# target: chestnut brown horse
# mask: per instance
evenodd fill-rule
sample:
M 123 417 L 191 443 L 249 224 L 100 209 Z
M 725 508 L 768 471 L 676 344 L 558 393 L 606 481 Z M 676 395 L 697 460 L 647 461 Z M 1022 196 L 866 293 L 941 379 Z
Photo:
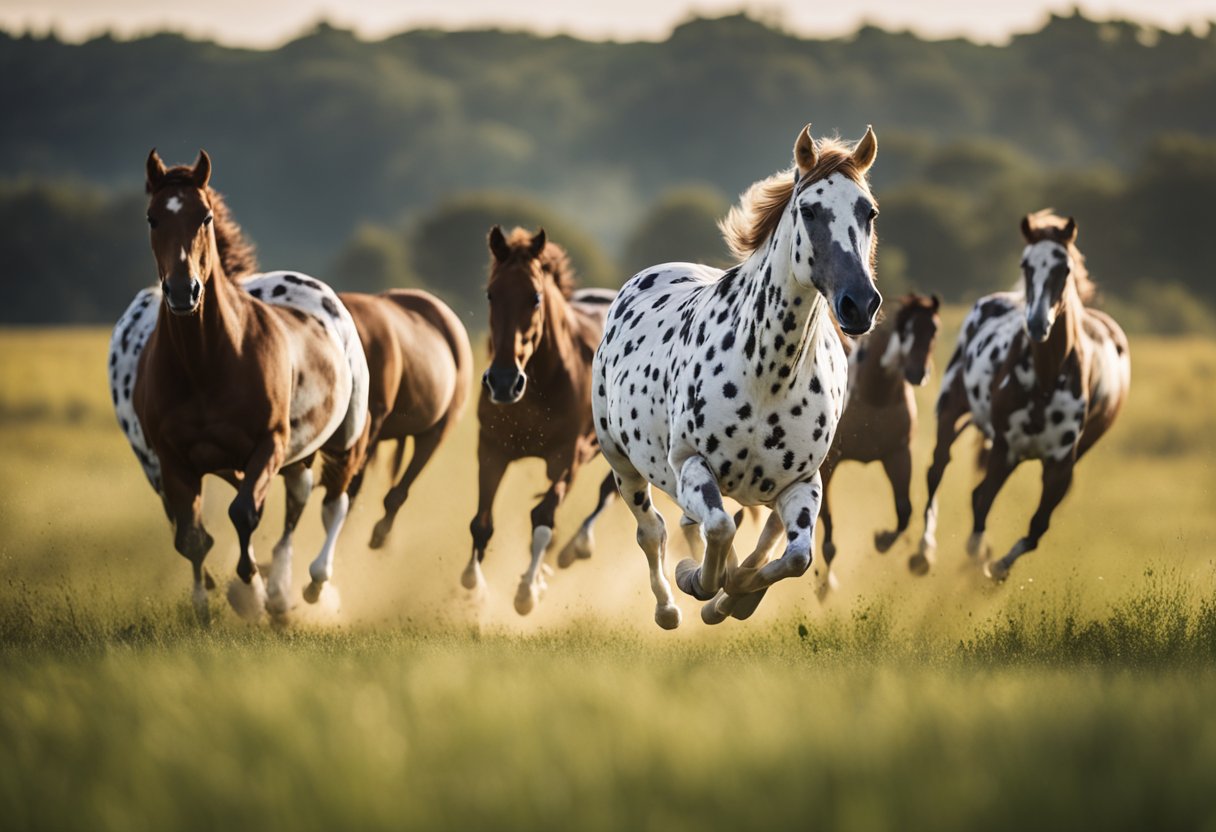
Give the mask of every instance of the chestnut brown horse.
M 470 391 L 472 358 L 467 332 L 454 311 L 428 292 L 412 290 L 392 290 L 379 294 L 345 293 L 338 295 L 353 317 L 367 358 L 370 375 L 368 427 L 369 460 L 379 442 L 395 440 L 397 444 L 392 465 L 393 476 L 401 475 L 384 499 L 385 516 L 375 525 L 369 546 L 382 548 L 411 486 L 462 413 Z M 360 470 L 350 485 L 350 497 L 353 502 L 362 485 L 365 471 Z M 412 453 L 408 466 L 401 473 L 406 441 L 412 437 Z
M 820 469 L 824 490 L 820 516 L 824 529 L 823 554 L 829 568 L 836 554 L 829 502 L 830 482 L 836 467 L 843 461 L 881 462 L 892 489 L 896 511 L 896 528 L 874 533 L 874 546 L 884 554 L 908 527 L 912 509 L 909 492 L 912 468 L 911 445 L 916 427 L 917 410 L 912 388 L 928 382 L 933 348 L 940 325 L 940 298 L 911 294 L 903 298 L 895 316 L 884 319 L 873 332 L 856 340 L 849 357 L 849 381 L 847 402 L 827 457 Z
M 542 560 L 552 541 L 555 513 L 580 467 L 599 453 L 591 412 L 591 362 L 603 332 L 606 313 L 615 293 L 602 290 L 574 290 L 574 277 L 564 249 L 548 241 L 543 228 L 534 235 L 519 227 L 507 236 L 495 225 L 488 236 L 492 259 L 487 295 L 490 306 L 490 365 L 484 375 L 479 407 L 479 498 L 477 512 L 470 525 L 473 541 L 472 554 L 461 581 L 468 590 L 485 586 L 480 565 L 493 532 L 492 511 L 494 497 L 509 463 L 528 457 L 542 457 L 551 485 L 531 513 L 532 531 L 531 559 L 518 587 L 514 606 L 520 615 L 529 614 L 546 589 Z M 601 487 L 597 515 L 616 490 L 610 475 Z M 588 530 L 595 514 L 584 523 L 579 535 Z
M 924 535 L 909 564 L 914 573 L 925 574 L 932 564 L 936 547 L 936 492 L 949 459 L 951 445 L 967 424 L 974 424 L 992 444 L 984 459 L 984 477 L 972 494 L 973 528 L 966 549 L 991 580 L 1004 580 L 1015 560 L 1035 549 L 1048 528 L 1052 514 L 1069 489 L 1075 465 L 1113 423 L 1125 401 L 1130 383 L 1130 358 L 1126 335 L 1108 315 L 1087 306 L 1095 291 L 1076 243 L 1077 223 L 1042 210 L 1023 219 L 1022 291 L 981 297 L 964 321 L 956 349 L 945 371 L 937 404 L 937 442 L 929 473 Z M 1042 494 L 1027 533 L 1000 559 L 990 560 L 984 537 L 987 516 L 998 492 L 1018 464 L 1031 458 L 1042 461 Z
M 154 150 L 147 160 L 148 222 L 160 287 L 140 293 L 116 328 L 110 358 L 112 391 L 119 418 L 174 527 L 176 549 L 193 564 L 195 608 L 201 620 L 208 618 L 206 591 L 212 584 L 202 564 L 214 541 L 202 525 L 202 477 L 216 473 L 238 489 L 228 512 L 241 544 L 236 580 L 229 587 L 229 601 L 242 616 L 257 617 L 264 607 L 275 614 L 287 613 L 290 582 L 291 535 L 312 487 L 310 464 L 318 450 L 324 459 L 322 481 L 328 491 L 322 512 L 328 538 L 311 568 L 305 599 L 315 603 L 332 575 L 334 548 L 348 509 L 347 487 L 363 462 L 368 380 L 366 361 L 353 320 L 332 291 L 317 280 L 295 273 L 270 273 L 240 283 L 226 272 L 226 263 L 252 261 L 218 194 L 210 188 L 211 161 L 203 152 L 195 165 L 167 169 Z M 267 595 L 250 546 L 273 477 L 281 472 L 287 481 L 288 506 L 283 538 L 275 548 Z

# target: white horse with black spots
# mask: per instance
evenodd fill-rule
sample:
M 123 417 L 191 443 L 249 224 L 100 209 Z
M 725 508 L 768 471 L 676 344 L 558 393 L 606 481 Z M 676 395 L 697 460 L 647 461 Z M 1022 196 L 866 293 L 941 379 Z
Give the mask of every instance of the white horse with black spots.
M 652 484 L 670 495 L 694 524 L 703 560 L 686 559 L 677 566 L 676 581 L 681 590 L 705 602 L 702 619 L 715 624 L 729 615 L 748 617 L 772 583 L 812 571 L 821 597 L 827 587 L 828 569 L 811 553 L 822 494 L 819 467 L 829 449 L 845 400 L 847 360 L 828 310 L 848 335 L 869 332 L 882 301 L 873 279 L 875 201 L 865 177 L 876 156 L 877 142 L 871 129 L 853 149 L 834 139 L 813 140 L 809 125 L 799 133 L 794 149 L 795 167 L 753 185 L 722 225 L 729 246 L 744 262 L 726 271 L 701 265 L 670 263 L 643 270 L 623 287 L 609 313 L 608 329 L 595 357 L 593 406 L 599 440 L 625 502 L 638 520 L 637 540 L 648 558 L 658 625 L 676 628 L 681 618 L 664 572 L 666 526 L 650 500 Z M 723 504 L 723 497 L 774 509 L 757 550 L 740 565 L 731 550 L 737 524 Z M 788 543 L 781 559 L 767 563 L 768 550 L 784 526 Z

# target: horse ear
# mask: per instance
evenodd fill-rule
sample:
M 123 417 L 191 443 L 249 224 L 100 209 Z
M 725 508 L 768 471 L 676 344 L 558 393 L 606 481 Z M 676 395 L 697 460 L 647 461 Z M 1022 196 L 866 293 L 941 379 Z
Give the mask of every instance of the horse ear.
M 1077 224 L 1074 218 L 1070 216 L 1067 221 L 1062 231 L 1063 243 L 1068 244 L 1075 242 L 1078 232 Z
M 811 126 L 809 122 L 799 134 L 794 147 L 794 158 L 800 175 L 804 175 L 817 164 L 817 154 L 815 144 L 811 134 Z
M 941 302 L 940 296 L 936 293 L 931 294 L 932 309 L 935 313 L 940 310 Z
M 167 171 L 166 167 L 154 147 L 150 152 L 146 162 L 146 192 L 151 195 L 159 186 Z
M 203 189 L 207 187 L 211 174 L 212 167 L 210 158 L 206 151 L 200 149 L 199 156 L 192 171 L 192 179 L 198 189 Z
M 866 133 L 858 143 L 853 152 L 853 162 L 863 174 L 871 167 L 875 160 L 877 152 L 877 140 L 872 125 L 868 125 Z
M 534 259 L 540 257 L 544 250 L 547 242 L 547 236 L 544 228 L 542 226 L 532 238 L 529 250 L 530 256 Z
M 1028 214 L 1022 218 L 1020 226 L 1022 234 L 1027 243 L 1033 243 L 1031 221 L 1031 215 Z
M 495 259 L 500 262 L 505 261 L 510 255 L 510 248 L 499 225 L 494 225 L 491 229 L 489 234 L 488 241 L 489 247 Z

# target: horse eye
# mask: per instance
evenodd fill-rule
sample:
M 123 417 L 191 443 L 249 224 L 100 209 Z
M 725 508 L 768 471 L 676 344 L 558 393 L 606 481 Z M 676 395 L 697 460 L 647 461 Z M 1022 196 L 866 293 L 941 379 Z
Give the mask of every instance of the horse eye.
M 155 229 L 157 226 L 157 221 L 149 214 L 147 217 L 147 221 L 151 229 Z
M 534 292 L 534 306 L 539 306 L 541 301 L 541 294 L 538 292 Z
M 492 301 L 492 297 L 491 293 L 488 289 L 485 294 L 486 294 L 486 297 L 487 301 Z
M 204 225 L 208 225 L 212 223 L 213 219 L 213 214 L 209 211 L 205 217 L 204 216 L 203 223 Z
M 871 223 L 877 217 L 879 213 L 876 208 L 871 208 L 868 218 Z
M 815 217 L 814 212 L 812 208 L 804 205 L 800 209 L 802 217 L 808 222 L 813 221 Z

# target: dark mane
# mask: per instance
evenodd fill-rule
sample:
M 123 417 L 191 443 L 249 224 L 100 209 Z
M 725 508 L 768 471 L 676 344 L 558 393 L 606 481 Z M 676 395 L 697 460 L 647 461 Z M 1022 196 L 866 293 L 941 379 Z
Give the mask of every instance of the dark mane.
M 795 180 L 795 169 L 790 167 L 754 184 L 742 194 L 739 201 L 719 224 L 728 248 L 740 260 L 746 259 L 766 242 L 780 224 L 784 211 L 796 189 L 839 172 L 858 184 L 869 194 L 869 187 L 864 175 L 858 168 L 853 158 L 851 146 L 836 138 L 816 139 L 817 163 L 805 174 Z
M 540 256 L 541 269 L 552 278 L 564 297 L 569 300 L 577 286 L 577 279 L 565 248 L 549 240 Z M 523 227 L 516 227 L 505 237 L 512 253 L 507 262 L 521 261 L 526 262 L 530 257 L 528 250 L 534 234 Z M 491 276 L 495 272 L 491 268 Z
M 1097 292 L 1096 286 L 1089 276 L 1084 256 L 1077 247 L 1074 239 L 1070 239 L 1064 232 L 1069 220 L 1054 213 L 1053 209 L 1047 208 L 1027 216 L 1029 232 L 1026 236 L 1027 242 L 1032 243 L 1047 240 L 1066 246 L 1074 264 L 1071 275 L 1082 302 L 1088 304 L 1094 300 Z
M 225 274 L 233 280 L 259 271 L 254 244 L 245 236 L 220 193 L 208 186 L 204 189 L 212 209 L 214 229 L 218 251 Z M 193 178 L 193 169 L 189 166 L 175 166 L 166 172 L 157 190 L 170 186 L 196 187 Z

